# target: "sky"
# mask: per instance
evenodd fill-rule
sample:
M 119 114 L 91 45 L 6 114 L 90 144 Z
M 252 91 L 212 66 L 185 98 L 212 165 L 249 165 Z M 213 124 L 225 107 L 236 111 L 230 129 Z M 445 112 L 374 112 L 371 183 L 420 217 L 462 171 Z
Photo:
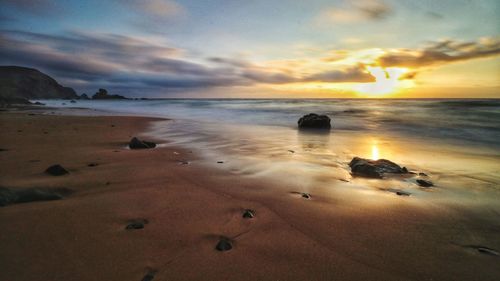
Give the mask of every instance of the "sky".
M 79 93 L 93 94 L 99 88 L 105 88 L 111 93 L 132 97 L 283 98 L 500 98 L 500 0 L 329 0 L 261 0 L 175 0 L 59 0 L 0 0 L 0 65 L 17 65 L 35 68 L 53 77 L 63 85 L 72 87 Z

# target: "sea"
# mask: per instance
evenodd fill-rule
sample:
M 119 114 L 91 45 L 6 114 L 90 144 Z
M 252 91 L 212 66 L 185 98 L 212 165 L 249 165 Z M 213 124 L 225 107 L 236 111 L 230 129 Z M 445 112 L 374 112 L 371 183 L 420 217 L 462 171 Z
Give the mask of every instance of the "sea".
M 171 119 L 153 123 L 147 133 L 155 138 L 165 140 L 162 145 L 182 147 L 203 156 L 202 162 L 246 177 L 263 177 L 301 185 L 304 190 L 310 190 L 317 186 L 354 184 L 360 188 L 381 189 L 379 182 L 356 179 L 350 173 L 348 164 L 354 156 L 372 159 L 389 159 L 417 173 L 425 173 L 442 191 L 441 196 L 479 199 L 496 205 L 500 201 L 500 100 L 494 99 L 149 99 L 145 100 L 78 100 L 74 103 L 61 100 L 39 100 L 49 106 L 67 108 L 74 107 L 91 109 L 94 115 L 109 114 L 159 117 Z M 309 113 L 327 114 L 331 119 L 332 130 L 320 133 L 299 131 L 297 127 L 298 118 Z M 421 196 L 428 196 L 428 191 L 415 185 L 415 179 L 390 181 L 390 187 L 408 190 Z M 190 162 L 189 155 L 185 155 L 181 162 Z

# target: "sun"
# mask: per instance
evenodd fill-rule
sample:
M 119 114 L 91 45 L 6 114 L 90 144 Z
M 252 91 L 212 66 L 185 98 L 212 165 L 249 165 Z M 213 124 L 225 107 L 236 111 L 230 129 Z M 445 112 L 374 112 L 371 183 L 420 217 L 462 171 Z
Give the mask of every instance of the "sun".
M 354 88 L 357 92 L 361 94 L 365 94 L 369 96 L 384 96 L 395 93 L 401 89 L 408 88 L 413 86 L 413 81 L 403 80 L 400 79 L 404 74 L 408 72 L 407 68 L 392 67 L 388 68 L 384 68 L 377 66 L 367 66 L 367 70 L 373 77 L 374 75 L 376 81 L 371 83 L 365 83 L 356 85 Z

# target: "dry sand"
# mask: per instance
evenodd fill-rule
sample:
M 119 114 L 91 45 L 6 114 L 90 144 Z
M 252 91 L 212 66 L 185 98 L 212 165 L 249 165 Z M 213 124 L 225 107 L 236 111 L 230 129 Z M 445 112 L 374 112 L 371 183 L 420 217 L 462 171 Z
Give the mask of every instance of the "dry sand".
M 233 175 L 218 169 L 198 164 L 196 154 L 179 148 L 167 147 L 145 150 L 130 150 L 125 147 L 132 136 L 140 136 L 155 119 L 135 117 L 91 117 L 30 115 L 23 111 L 15 113 L 2 112 L 0 116 L 0 148 L 8 150 L 0 152 L 0 186 L 16 189 L 34 187 L 67 187 L 76 192 L 62 200 L 17 204 L 0 208 L 0 280 L 101 280 L 140 281 L 150 271 L 155 273 L 154 280 L 498 280 L 500 276 L 500 257 L 481 253 L 468 245 L 481 245 L 499 249 L 500 224 L 491 224 L 489 219 L 500 215 L 466 211 L 458 207 L 426 206 L 407 204 L 405 198 L 387 194 L 399 200 L 388 208 L 375 205 L 363 208 L 338 198 L 324 196 L 319 191 L 308 200 L 292 192 L 300 190 L 273 182 Z M 57 163 L 67 168 L 71 174 L 55 177 L 42 173 L 49 166 Z M 223 253 L 214 249 L 221 235 L 233 240 L 233 249 Z M 144 229 L 125 230 L 128 221 L 141 218 L 149 220 Z M 242 211 L 247 208 L 257 211 L 255 219 L 242 219 Z M 186 160 L 190 162 L 187 166 L 179 163 Z

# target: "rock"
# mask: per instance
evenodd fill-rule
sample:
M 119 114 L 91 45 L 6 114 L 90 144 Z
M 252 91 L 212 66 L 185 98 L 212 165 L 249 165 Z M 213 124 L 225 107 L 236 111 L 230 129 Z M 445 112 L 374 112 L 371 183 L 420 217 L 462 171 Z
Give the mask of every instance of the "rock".
M 39 102 L 35 102 L 34 105 L 46 105 L 43 103 Z
M 70 103 L 76 103 L 76 101 L 74 100 L 70 100 Z
M 425 176 L 425 177 L 429 176 L 425 173 L 421 172 L 417 175 L 421 176 Z
M 250 209 L 246 209 L 243 214 L 242 217 L 248 219 L 254 218 L 255 214 L 255 211 Z
M 295 152 L 294 150 L 288 150 L 288 152 L 292 153 L 296 153 Z
M 39 201 L 43 201 L 58 200 L 63 199 L 63 196 L 71 193 L 72 191 L 68 189 L 64 188 L 51 189 L 37 188 L 19 189 L 19 190 L 0 187 L 0 206 L 6 206 L 11 204 L 24 203 Z
M 215 248 L 219 251 L 227 251 L 232 249 L 232 243 L 230 242 L 228 238 L 222 237 L 221 237 Z
M 496 251 L 493 249 L 481 246 L 479 246 L 475 249 L 479 252 L 483 254 L 494 256 L 500 256 L 500 253 Z
M 475 250 L 480 253 L 485 255 L 496 256 L 500 256 L 500 254 L 497 250 L 483 246 L 477 245 L 463 245 L 463 247 L 468 248 Z
M 331 129 L 331 123 L 330 125 L 331 120 L 328 116 L 324 115 L 319 115 L 314 113 L 310 113 L 310 114 L 305 115 L 298 120 L 298 125 L 299 129 Z
M 369 159 L 365 159 L 357 157 L 354 157 L 349 164 L 351 171 L 353 175 L 372 178 L 382 178 L 385 173 L 389 173 L 402 174 L 408 173 L 408 171 L 405 167 L 401 167 L 395 163 L 385 159 L 373 160 Z
M 125 229 L 128 230 L 130 230 L 143 229 L 145 225 L 146 224 L 150 222 L 146 219 L 137 219 L 133 220 L 127 225 Z
M 51 166 L 45 170 L 45 173 L 55 176 L 59 176 L 64 175 L 69 173 L 67 170 L 60 165 L 58 164 Z
M 155 148 L 156 146 L 156 144 L 154 142 L 142 141 L 135 137 L 133 137 L 130 142 L 129 144 L 129 148 L 132 149 L 142 149 Z
M 417 179 L 416 181 L 419 186 L 426 187 L 430 187 L 434 186 L 432 182 L 428 180 L 421 179 Z
M 78 97 L 73 89 L 61 86 L 58 82 L 49 76 L 35 69 L 17 66 L 0 66 L 0 101 L 5 98 L 8 99 L 24 99 L 25 101 L 31 99 L 72 99 Z
M 301 193 L 301 195 L 303 198 L 310 199 L 311 197 L 309 193 Z
M 223 164 L 225 162 L 223 161 L 217 161 L 218 164 Z
M 29 99 L 14 97 L 3 97 L 0 93 L 0 106 L 16 105 L 28 105 L 32 103 L 28 100 Z
M 127 99 L 126 97 L 119 95 L 109 95 L 106 89 L 99 89 L 99 91 L 92 96 L 92 99 L 96 100 L 99 99 Z
M 86 166 L 91 167 L 95 167 L 99 165 L 98 163 L 90 163 Z
M 381 190 L 394 193 L 399 196 L 410 196 L 411 194 L 412 193 L 408 192 L 398 189 L 390 188 L 382 188 Z
M 152 270 L 149 270 L 146 274 L 142 279 L 141 281 L 152 281 L 154 278 L 156 274 L 156 271 Z
M 89 100 L 90 99 L 86 93 L 84 93 L 77 98 L 78 99 L 85 100 Z

